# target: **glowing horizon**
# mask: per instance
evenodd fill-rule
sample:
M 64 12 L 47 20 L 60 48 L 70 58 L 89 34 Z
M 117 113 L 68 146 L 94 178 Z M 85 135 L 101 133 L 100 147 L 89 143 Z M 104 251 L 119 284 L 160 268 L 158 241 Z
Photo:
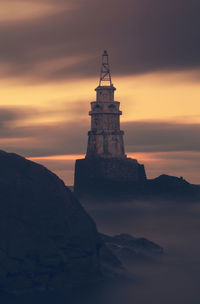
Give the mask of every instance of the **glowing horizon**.
M 142 162 L 153 172 L 155 168 L 149 164 L 159 164 L 160 169 L 155 172 L 165 171 L 177 176 L 181 171 L 185 177 L 200 183 L 198 175 L 200 157 L 194 156 L 193 174 L 185 161 L 182 169 L 171 159 L 158 159 L 158 154 L 162 152 L 174 157 L 175 152 L 181 160 L 183 152 L 191 157 L 200 151 L 198 140 L 200 129 L 200 119 L 199 52 L 196 37 L 198 33 L 197 20 L 189 15 L 186 20 L 188 8 L 184 2 L 178 18 L 171 5 L 157 1 L 156 6 L 158 10 L 147 10 L 146 4 L 139 0 L 129 1 L 127 6 L 123 6 L 123 15 L 121 3 L 113 0 L 106 4 L 108 13 L 102 17 L 96 13 L 105 2 L 88 1 L 85 5 L 80 1 L 73 2 L 68 0 L 48 1 L 2 0 L 0 4 L 1 41 L 0 56 L 0 88 L 1 92 L 0 113 L 1 132 L 0 137 L 1 149 L 18 153 L 28 157 L 38 157 L 34 160 L 54 162 L 74 161 L 76 155 L 81 156 L 86 151 L 87 139 L 87 132 L 90 128 L 90 119 L 88 115 L 91 102 L 95 100 L 95 89 L 98 85 L 102 47 L 108 50 L 113 85 L 116 87 L 115 100 L 120 102 L 123 115 L 121 116 L 122 128 L 125 132 L 125 150 Z M 160 35 L 161 31 L 166 33 L 166 18 L 172 20 L 173 28 L 167 28 L 169 35 Z M 188 32 L 182 31 L 180 24 L 184 25 L 189 23 Z M 91 12 L 88 16 L 88 4 Z M 188 44 L 189 32 L 191 40 Z M 174 46 L 169 49 L 166 45 Z M 73 166 L 70 170 L 72 176 Z

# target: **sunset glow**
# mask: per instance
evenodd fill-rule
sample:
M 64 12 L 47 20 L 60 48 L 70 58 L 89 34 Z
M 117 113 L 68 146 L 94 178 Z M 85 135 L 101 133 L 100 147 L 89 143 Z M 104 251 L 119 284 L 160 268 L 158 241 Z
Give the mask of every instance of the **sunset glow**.
M 125 132 L 125 147 L 128 155 L 144 163 L 148 168 L 149 176 L 154 176 L 164 171 L 174 175 L 182 175 L 187 179 L 196 183 L 200 183 L 198 175 L 200 157 L 198 155 L 200 148 L 197 137 L 200 129 L 200 103 L 199 68 L 197 39 L 185 42 L 188 37 L 195 37 L 195 27 L 187 27 L 186 38 L 183 31 L 179 32 L 179 24 L 167 2 L 161 8 L 158 2 L 160 21 L 158 28 L 153 10 L 149 10 L 149 3 L 142 4 L 142 2 L 126 0 L 122 11 L 120 3 L 111 1 L 108 6 L 108 2 L 84 4 L 79 0 L 75 2 L 62 0 L 57 2 L 41 0 L 34 1 L 2 0 L 0 4 L 1 44 L 0 52 L 1 132 L 0 137 L 1 149 L 21 154 L 35 161 L 44 162 L 50 169 L 52 161 L 55 172 L 61 172 L 61 168 L 56 168 L 55 162 L 72 162 L 86 153 L 87 132 L 90 128 L 90 119 L 88 115 L 90 108 L 90 102 L 95 100 L 95 89 L 98 84 L 99 72 L 102 49 L 107 47 L 110 57 L 112 79 L 116 89 L 115 100 L 120 101 L 123 114 L 121 118 L 121 127 Z M 108 13 L 103 19 L 95 13 L 106 3 Z M 166 32 L 166 19 L 174 21 L 174 29 L 167 29 L 168 36 L 160 34 Z M 72 184 L 73 166 L 65 173 L 65 181 L 69 180 L 67 174 L 70 170 L 69 179 Z M 183 160 L 182 155 L 190 155 L 190 161 Z M 180 12 L 180 19 L 184 25 L 185 15 Z M 192 173 L 189 168 L 191 160 L 194 164 Z M 183 5 L 182 12 L 187 12 L 187 6 Z M 194 15 L 188 24 L 197 19 Z M 164 153 L 168 153 L 168 158 L 163 158 Z M 134 2 L 134 9 L 128 9 Z M 87 9 L 90 4 L 90 17 Z M 171 50 L 171 45 L 177 46 Z M 74 24 L 74 19 L 79 21 Z

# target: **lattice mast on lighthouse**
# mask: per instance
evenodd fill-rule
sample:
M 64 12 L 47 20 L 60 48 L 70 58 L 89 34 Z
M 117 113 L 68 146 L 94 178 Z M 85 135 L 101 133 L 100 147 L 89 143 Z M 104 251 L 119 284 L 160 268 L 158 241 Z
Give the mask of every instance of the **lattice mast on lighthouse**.
M 107 51 L 103 51 L 102 60 L 100 75 L 99 86 L 95 89 L 96 93 L 96 101 L 91 102 L 91 110 L 88 115 L 91 115 L 91 129 L 88 133 L 88 144 L 86 158 L 125 158 L 124 145 L 123 138 L 124 132 L 120 130 L 120 116 L 122 113 L 119 108 L 120 106 L 120 102 L 114 100 L 114 91 L 116 90 L 112 83 L 111 75 L 110 71 L 109 60 Z

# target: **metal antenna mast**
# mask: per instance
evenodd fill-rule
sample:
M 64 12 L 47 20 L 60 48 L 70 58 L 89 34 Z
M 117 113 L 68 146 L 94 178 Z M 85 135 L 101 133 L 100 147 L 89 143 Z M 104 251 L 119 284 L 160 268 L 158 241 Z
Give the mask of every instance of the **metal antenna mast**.
M 108 54 L 106 50 L 104 50 L 104 52 L 102 56 L 102 62 L 100 76 L 99 86 L 105 85 L 108 86 L 106 85 L 112 86 L 112 83 L 110 70 L 108 56 Z

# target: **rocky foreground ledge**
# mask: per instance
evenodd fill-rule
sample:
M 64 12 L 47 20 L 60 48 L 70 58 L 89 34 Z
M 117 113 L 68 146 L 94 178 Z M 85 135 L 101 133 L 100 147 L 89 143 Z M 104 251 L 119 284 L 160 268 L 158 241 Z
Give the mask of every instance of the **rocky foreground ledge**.
M 145 238 L 136 238 L 128 234 L 121 234 L 113 236 L 109 236 L 104 234 L 99 234 L 106 245 L 111 251 L 111 252 L 121 260 L 128 260 L 132 262 L 139 261 L 137 260 L 144 261 L 151 261 L 162 255 L 164 252 L 163 248 L 151 241 Z
M 0 292 L 19 294 L 35 291 L 44 291 L 67 290 L 68 287 L 90 284 L 103 279 L 108 273 L 113 276 L 124 271 L 122 264 L 108 244 L 106 237 L 99 234 L 93 221 L 72 193 L 56 175 L 42 166 L 13 153 L 0 152 L 0 265 Z
M 57 176 L 42 166 L 17 155 L 0 151 L 0 263 L 0 291 L 11 293 L 21 293 L 36 290 L 53 290 L 65 288 L 99 279 L 101 275 L 101 262 L 99 256 L 99 252 L 103 243 L 99 236 L 94 222 L 74 197 L 71 192 Z

